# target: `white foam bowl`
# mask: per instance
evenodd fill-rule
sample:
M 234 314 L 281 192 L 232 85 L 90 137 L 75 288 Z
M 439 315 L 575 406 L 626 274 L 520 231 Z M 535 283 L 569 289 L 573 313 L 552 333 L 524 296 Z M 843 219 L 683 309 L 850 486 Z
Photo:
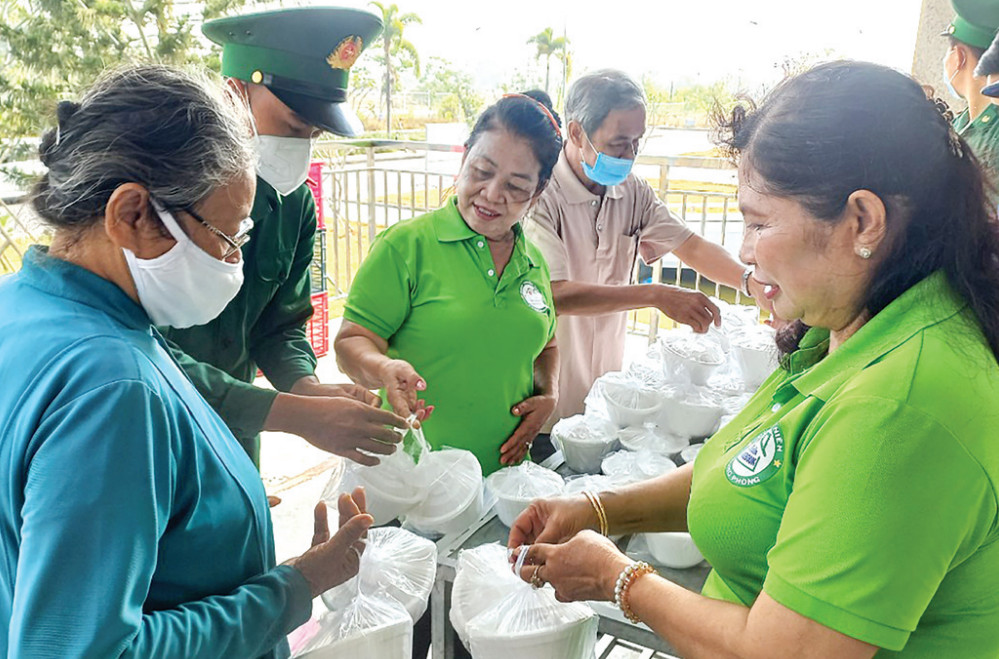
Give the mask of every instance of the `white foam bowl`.
M 590 659 L 596 641 L 597 627 L 596 615 L 553 629 L 506 636 L 472 634 L 470 638 L 470 649 L 474 659 Z
M 716 430 L 724 410 L 721 405 L 698 404 L 681 399 L 669 398 L 664 400 L 659 421 L 659 426 L 670 434 L 682 437 L 693 438 L 708 437 Z
M 675 569 L 686 569 L 694 566 L 705 560 L 697 548 L 689 533 L 683 532 L 664 532 L 662 533 L 646 533 L 645 538 L 650 552 L 658 564 Z
M 734 342 L 733 349 L 738 363 L 742 372 L 747 391 L 755 391 L 778 366 L 776 346 L 765 347 L 760 346 L 742 345 Z
M 662 352 L 663 360 L 674 368 L 666 367 L 666 373 L 675 370 L 676 365 L 681 366 L 688 374 L 692 382 L 697 385 L 706 385 L 709 379 L 718 368 L 724 363 L 724 359 L 713 361 L 702 361 L 698 359 L 678 352 L 668 343 L 664 342 Z
M 551 437 L 554 445 L 562 452 L 565 463 L 569 468 L 578 473 L 600 473 L 602 457 L 618 448 L 617 435 L 618 430 L 610 421 L 597 417 L 587 417 L 585 423 L 595 425 L 595 431 L 582 438 L 573 433 L 564 431 L 567 427 L 572 428 L 575 423 L 582 423 L 577 416 L 558 421 L 552 429 Z
M 616 479 L 627 482 L 638 482 L 660 476 L 676 469 L 677 465 L 666 455 L 649 451 L 637 452 L 622 450 L 607 455 L 602 462 L 602 469 L 603 473 Z
M 413 635 L 413 625 L 408 618 L 360 630 L 356 634 L 297 656 L 302 659 L 342 659 L 346 657 L 353 659 L 380 659 L 384 658 L 403 659 L 412 657 Z
M 502 469 L 490 475 L 486 480 L 488 488 L 496 497 L 495 509 L 498 517 L 506 526 L 511 527 L 514 521 L 534 499 L 553 497 L 561 494 L 564 488 L 564 482 L 561 476 L 553 471 L 532 463 L 526 463 L 520 466 Z
M 638 381 L 631 383 L 609 380 L 601 383 L 607 413 L 612 423 L 622 428 L 638 426 L 654 421 L 661 406 L 662 398 L 656 390 L 645 387 Z
M 350 468 L 345 472 L 339 488 L 340 492 L 351 492 L 358 486 L 365 487 L 366 503 L 366 511 L 373 516 L 375 525 L 383 525 L 394 520 L 408 511 L 420 502 L 425 493 L 422 489 L 403 479 L 399 479 L 397 472 L 380 470 L 379 466 L 369 467 L 360 467 Z
M 480 519 L 483 512 L 483 483 L 481 468 L 475 455 L 468 451 L 457 449 L 446 449 L 432 452 L 423 459 L 432 463 L 427 466 L 427 472 L 433 480 L 426 497 L 406 514 L 406 524 L 425 536 L 445 535 L 464 530 Z

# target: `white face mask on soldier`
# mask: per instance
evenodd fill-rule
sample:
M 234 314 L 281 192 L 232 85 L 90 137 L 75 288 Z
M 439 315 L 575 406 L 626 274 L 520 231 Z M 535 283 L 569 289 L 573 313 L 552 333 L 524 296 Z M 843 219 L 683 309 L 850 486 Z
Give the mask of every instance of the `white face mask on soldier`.
M 282 196 L 288 195 L 304 183 L 307 179 L 311 160 L 312 142 L 309 138 L 284 137 L 258 134 L 255 139 L 258 157 L 257 170 L 258 175 L 269 184 Z
M 130 250 L 123 248 L 127 265 L 136 287 L 140 303 L 154 324 L 182 328 L 205 324 L 217 317 L 237 294 L 243 282 L 243 259 L 233 263 L 217 259 L 198 247 L 182 230 L 172 215 L 157 203 L 152 203 L 161 221 L 176 242 L 167 252 L 153 259 L 140 259 Z

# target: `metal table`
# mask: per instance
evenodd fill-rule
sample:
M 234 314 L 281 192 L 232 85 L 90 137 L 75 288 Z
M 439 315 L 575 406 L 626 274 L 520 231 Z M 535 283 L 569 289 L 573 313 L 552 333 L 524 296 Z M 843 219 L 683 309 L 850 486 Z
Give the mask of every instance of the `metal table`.
M 494 542 L 506 544 L 510 529 L 500 521 L 491 507 L 483 518 L 469 528 L 461 532 L 445 536 L 437 541 L 438 557 L 438 567 L 430 601 L 432 616 L 432 659 L 454 659 L 456 644 L 460 643 L 450 621 L 451 591 L 455 577 L 458 554 L 460 550 Z M 598 631 L 659 652 L 671 653 L 675 652 L 668 643 L 643 624 L 634 624 L 627 620 L 613 604 L 598 603 L 594 608 L 599 617 Z M 662 576 L 688 589 L 699 592 L 711 568 L 703 563 L 693 568 L 678 570 L 658 565 L 654 566 Z M 561 453 L 557 452 L 540 464 L 565 476 L 575 474 L 564 465 Z M 630 536 L 622 539 L 618 546 L 625 547 Z

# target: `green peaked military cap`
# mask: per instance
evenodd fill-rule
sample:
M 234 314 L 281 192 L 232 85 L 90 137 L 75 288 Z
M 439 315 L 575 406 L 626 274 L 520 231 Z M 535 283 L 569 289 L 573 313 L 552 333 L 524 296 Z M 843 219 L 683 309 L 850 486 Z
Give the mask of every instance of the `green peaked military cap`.
M 346 102 L 349 70 L 363 50 L 382 32 L 382 20 L 372 13 L 357 9 L 337 7 L 301 7 L 253 13 L 216 19 L 205 23 L 201 29 L 208 38 L 222 46 L 222 75 L 265 86 L 295 112 L 314 125 L 338 135 L 353 136 L 361 131 L 360 122 Z
M 990 46 L 999 26 L 999 0 L 950 0 L 956 14 L 942 35 L 952 37 L 961 42 L 977 48 L 986 49 Z

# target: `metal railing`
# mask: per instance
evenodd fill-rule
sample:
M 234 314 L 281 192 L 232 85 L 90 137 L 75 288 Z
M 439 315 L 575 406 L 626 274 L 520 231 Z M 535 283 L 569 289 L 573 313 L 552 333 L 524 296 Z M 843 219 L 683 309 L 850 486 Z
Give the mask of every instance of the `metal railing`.
M 327 280 L 334 295 L 346 295 L 355 272 L 377 234 L 392 224 L 438 208 L 448 197 L 460 165 L 462 148 L 454 145 L 389 140 L 323 142 L 316 151 L 326 162 L 322 180 L 328 251 Z M 733 166 L 723 158 L 639 156 L 635 171 L 645 177 L 673 212 L 679 216 L 697 233 L 735 252 L 742 232 L 742 219 L 737 210 L 734 191 L 710 191 L 673 187 L 693 170 L 724 173 L 732 178 Z M 708 281 L 670 255 L 651 266 L 648 281 L 698 288 L 709 294 L 737 303 L 743 303 L 741 294 L 735 289 Z M 657 309 L 630 311 L 628 322 L 629 331 L 648 335 L 650 341 L 654 340 L 660 327 L 673 325 Z M 634 279 L 638 282 L 646 269 L 636 264 Z M 718 184 L 707 187 L 727 188 Z
M 324 162 L 322 183 L 327 253 L 327 279 L 332 296 L 345 296 L 376 235 L 392 224 L 438 208 L 449 196 L 461 162 L 462 146 L 393 140 L 320 141 L 314 156 Z M 685 189 L 684 181 L 712 176 L 734 180 L 732 166 L 721 158 L 638 156 L 635 172 L 647 179 L 667 205 L 697 233 L 735 252 L 742 229 L 742 219 L 737 210 L 733 186 L 714 185 L 719 191 Z M 28 243 L 49 241 L 48 235 L 23 199 L 0 201 L 0 275 L 18 270 Z M 709 282 L 670 255 L 649 267 L 635 266 L 635 279 L 699 288 L 705 292 L 733 302 L 743 302 L 737 290 Z M 660 327 L 672 324 L 657 309 L 630 311 L 628 322 L 629 331 L 648 335 L 651 342 Z

